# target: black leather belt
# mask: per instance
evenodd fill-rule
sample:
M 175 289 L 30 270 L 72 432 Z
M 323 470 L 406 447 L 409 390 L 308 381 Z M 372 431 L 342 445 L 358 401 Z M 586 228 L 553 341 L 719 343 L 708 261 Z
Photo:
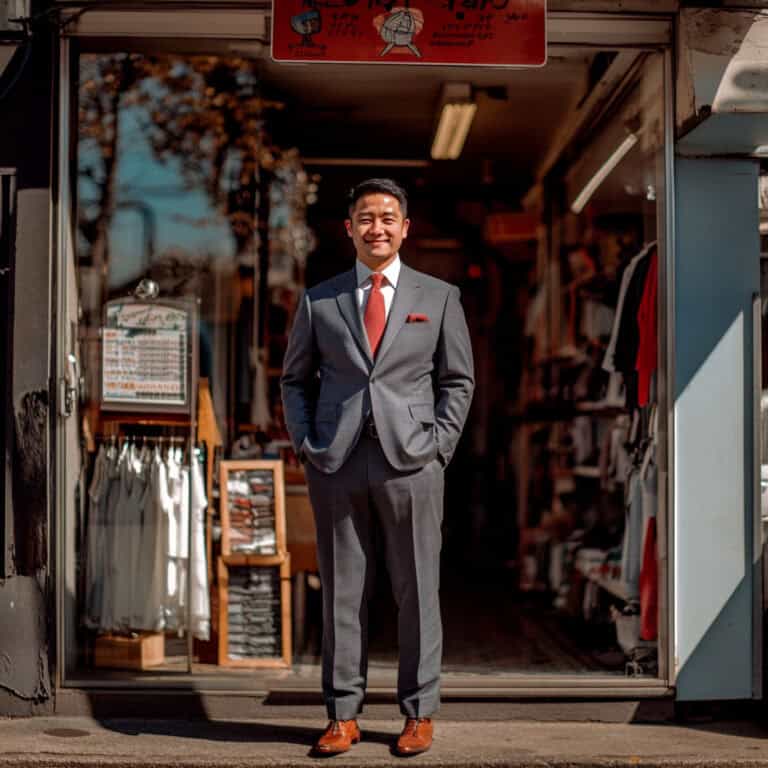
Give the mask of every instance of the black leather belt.
M 366 421 L 363 428 L 364 433 L 369 437 L 375 440 L 379 440 L 379 435 L 377 431 L 375 423 L 372 417 L 369 417 Z

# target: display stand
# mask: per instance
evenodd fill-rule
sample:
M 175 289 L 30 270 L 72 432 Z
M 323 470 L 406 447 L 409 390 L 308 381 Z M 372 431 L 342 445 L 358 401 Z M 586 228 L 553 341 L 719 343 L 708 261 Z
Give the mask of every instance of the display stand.
M 222 529 L 222 552 L 217 561 L 218 589 L 218 660 L 220 665 L 235 667 L 286 668 L 292 664 L 290 556 L 287 551 L 283 462 L 279 460 L 221 461 L 220 472 L 220 510 Z
M 194 299 L 140 299 L 129 297 L 108 302 L 105 306 L 102 334 L 101 400 L 101 426 L 103 436 L 118 437 L 125 435 L 126 426 L 158 431 L 163 438 L 171 431 L 186 433 L 190 463 L 196 446 L 198 373 L 198 302 Z M 96 639 L 93 664 L 102 667 L 144 669 L 164 662 L 164 632 L 139 632 L 128 635 L 106 634 Z M 192 672 L 193 640 L 187 616 L 187 672 Z M 192 582 L 187 578 L 186 606 L 190 611 Z M 188 525 L 188 551 L 192 552 L 192 526 Z M 188 485 L 189 509 L 192 509 L 192 481 Z

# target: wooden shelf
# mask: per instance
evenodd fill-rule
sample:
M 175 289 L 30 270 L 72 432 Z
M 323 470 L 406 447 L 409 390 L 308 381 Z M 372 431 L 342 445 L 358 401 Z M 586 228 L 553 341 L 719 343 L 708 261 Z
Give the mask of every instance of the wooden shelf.
M 260 555 L 245 553 L 238 553 L 224 554 L 220 556 L 220 560 L 227 566 L 271 566 L 282 565 L 289 557 L 288 552 L 278 552 L 277 554 L 271 555 Z
M 572 474 L 577 477 L 593 479 L 601 479 L 601 472 L 599 466 L 583 465 L 573 467 Z
M 627 413 L 626 408 L 618 405 L 607 405 L 601 404 L 597 401 L 565 401 L 553 400 L 551 401 L 532 401 L 526 404 L 524 408 L 514 410 L 510 415 L 512 419 L 523 422 L 565 422 L 570 421 L 579 416 L 593 416 L 603 418 L 612 418 Z
M 217 563 L 218 587 L 218 661 L 220 666 L 247 668 L 290 668 L 292 663 L 292 627 L 291 604 L 291 577 L 290 555 L 283 553 L 272 558 L 247 555 L 239 555 L 219 556 Z M 229 644 L 229 571 L 230 567 L 268 567 L 279 568 L 280 592 L 280 655 L 272 657 L 229 658 Z
M 587 415 L 591 414 L 596 415 L 614 416 L 626 413 L 626 406 L 619 404 L 608 404 L 597 401 L 581 401 L 575 403 L 575 407 L 578 412 Z

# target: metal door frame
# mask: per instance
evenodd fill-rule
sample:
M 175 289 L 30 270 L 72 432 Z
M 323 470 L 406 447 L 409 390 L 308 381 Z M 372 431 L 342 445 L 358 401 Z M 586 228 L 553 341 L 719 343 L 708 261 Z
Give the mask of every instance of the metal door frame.
M 674 439 L 671 401 L 674 354 L 671 320 L 674 316 L 674 79 L 672 54 L 674 15 L 656 15 L 558 12 L 548 14 L 548 48 L 568 47 L 653 51 L 664 55 L 664 201 L 660 216 L 659 355 L 659 436 L 661 447 L 659 462 L 659 527 L 666 539 L 660 558 L 660 600 L 659 677 L 646 679 L 583 675 L 576 676 L 522 674 L 478 685 L 476 680 L 444 692 L 465 695 L 505 695 L 519 697 L 556 696 L 581 696 L 638 698 L 671 695 L 674 682 L 674 532 L 673 527 Z M 216 29 L 216 40 L 250 41 L 255 45 L 264 44 L 263 36 L 269 3 L 248 10 L 236 5 L 215 10 L 194 8 L 194 23 L 190 23 L 190 9 L 172 9 L 158 1 L 156 10 L 136 9 L 68 8 L 72 21 L 64 28 L 59 55 L 58 173 L 55 272 L 57 292 L 56 315 L 56 375 L 60 381 L 66 374 L 66 357 L 59 340 L 66 321 L 66 281 L 62 279 L 72 244 L 67 236 L 73 218 L 70 155 L 74 117 L 71 110 L 73 49 L 69 38 L 102 39 L 116 43 L 140 39 L 169 39 L 203 44 L 214 37 L 209 30 Z M 133 684 L 64 679 L 64 616 L 62 576 L 65 562 L 64 535 L 56 535 L 56 604 L 57 644 L 56 687 L 148 689 L 169 688 L 239 692 L 243 691 L 230 679 L 205 680 L 202 687 L 193 676 L 172 684 L 148 679 Z M 65 484 L 59 481 L 66 471 L 62 417 L 58 418 L 55 437 L 56 468 L 55 531 L 64 532 Z M 168 34 L 168 24 L 176 19 L 187 19 L 172 36 Z M 252 26 L 243 23 L 252 19 Z

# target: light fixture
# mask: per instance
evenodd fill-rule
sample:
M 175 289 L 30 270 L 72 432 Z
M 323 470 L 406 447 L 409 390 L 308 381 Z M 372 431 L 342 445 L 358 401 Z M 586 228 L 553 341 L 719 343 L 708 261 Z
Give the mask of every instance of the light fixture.
M 431 158 L 436 159 L 457 159 L 461 153 L 477 109 L 477 105 L 472 98 L 472 86 L 467 83 L 448 83 L 443 86 L 442 107 L 431 150 Z
M 579 214 L 595 192 L 606 178 L 636 144 L 639 140 L 637 134 L 633 133 L 629 133 L 623 141 L 597 171 L 582 189 L 571 205 L 572 212 Z

